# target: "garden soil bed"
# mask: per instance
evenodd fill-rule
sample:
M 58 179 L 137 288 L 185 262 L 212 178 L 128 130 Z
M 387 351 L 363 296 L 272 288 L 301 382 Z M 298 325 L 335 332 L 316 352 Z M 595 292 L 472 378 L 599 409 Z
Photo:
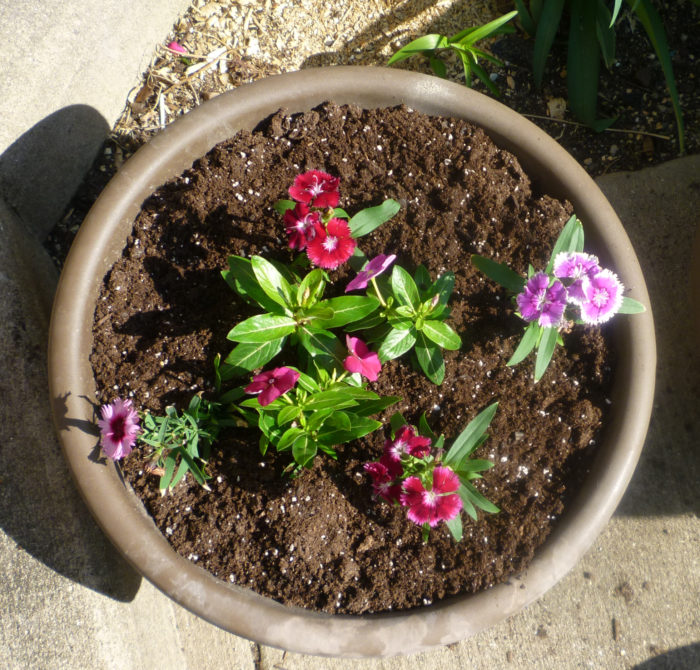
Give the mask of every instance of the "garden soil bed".
M 303 115 L 275 114 L 252 133 L 242 132 L 218 146 L 177 179 L 166 184 L 145 202 L 122 255 L 107 275 L 95 315 L 93 362 L 100 404 L 119 396 L 132 397 L 137 408 L 161 412 L 168 403 L 183 408 L 193 393 L 213 394 L 213 359 L 218 352 L 225 356 L 233 346 L 225 337 L 234 324 L 255 312 L 232 292 L 221 277 L 229 254 L 291 260 L 281 217 L 271 208 L 300 172 L 318 168 L 340 177 L 341 206 L 351 213 L 394 197 L 402 206 L 394 219 L 358 242 L 365 254 L 397 253 L 399 263 L 411 271 L 423 262 L 433 277 L 449 269 L 457 274 L 450 323 L 463 339 L 462 350 L 446 353 L 446 375 L 442 386 L 434 386 L 411 366 L 410 356 L 386 364 L 372 390 L 403 399 L 379 418 L 386 419 L 397 409 L 412 423 L 425 411 L 434 430 L 452 440 L 477 413 L 497 399 L 500 404 L 487 441 L 475 455 L 496 463 L 477 485 L 502 511 L 473 522 L 464 513 L 464 540 L 456 545 L 444 525 L 431 531 L 429 544 L 422 543 L 421 528 L 406 519 L 405 510 L 374 500 L 363 463 L 379 458 L 388 432 L 383 430 L 339 448 L 338 461 L 318 455 L 311 469 L 292 479 L 281 474 L 290 461 L 289 453 L 260 455 L 255 431 L 243 426 L 222 433 L 209 464 L 211 492 L 199 488 L 189 476 L 168 496 L 158 494 L 158 477 L 149 472 L 149 448 L 139 446 L 121 465 L 125 477 L 176 551 L 226 581 L 245 586 L 288 605 L 336 613 L 361 613 L 412 608 L 489 587 L 523 571 L 558 519 L 588 469 L 609 403 L 607 396 L 614 369 L 608 329 L 580 327 L 564 335 L 567 351 L 559 348 L 541 382 L 533 384 L 531 359 L 512 369 L 505 365 L 524 329 L 505 291 L 481 275 L 468 261 L 473 252 L 492 257 L 525 274 L 528 262 L 543 268 L 555 239 L 571 212 L 571 206 L 534 191 L 515 158 L 494 146 L 482 131 L 462 121 L 428 117 L 403 107 L 372 112 L 329 104 Z M 353 275 L 348 267 L 329 272 L 338 294 Z

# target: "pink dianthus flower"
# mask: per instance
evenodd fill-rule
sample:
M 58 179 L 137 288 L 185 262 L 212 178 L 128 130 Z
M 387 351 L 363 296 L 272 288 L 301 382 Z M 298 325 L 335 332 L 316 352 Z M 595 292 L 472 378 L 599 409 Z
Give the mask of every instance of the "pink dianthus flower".
M 324 172 L 316 170 L 311 170 L 296 177 L 293 185 L 289 189 L 289 194 L 294 200 L 320 208 L 333 208 L 337 206 L 339 201 L 339 178 L 330 175 Z
M 334 269 L 348 260 L 355 250 L 356 243 L 352 236 L 347 222 L 338 218 L 331 218 L 325 229 L 321 224 L 314 225 L 315 237 L 307 243 L 307 254 L 312 264 L 325 269 Z
M 319 212 L 310 210 L 307 204 L 301 203 L 297 203 L 294 209 L 287 210 L 284 215 L 284 222 L 286 225 L 286 231 L 289 238 L 289 248 L 303 250 L 309 242 L 315 237 L 317 225 L 321 226 L 321 220 Z
M 125 457 L 131 452 L 140 429 L 138 413 L 133 407 L 130 399 L 124 400 L 118 398 L 108 404 L 102 406 L 101 411 L 102 418 L 97 421 L 101 432 L 101 443 L 105 455 L 112 460 L 118 460 Z
M 401 505 L 408 507 L 407 515 L 410 520 L 419 525 L 427 523 L 432 527 L 443 521 L 453 520 L 459 513 L 462 508 L 462 502 L 458 492 L 460 483 L 457 474 L 446 466 L 439 466 L 434 468 L 432 475 L 432 485 L 429 489 L 425 488 L 420 478 L 415 476 L 409 477 L 403 482 L 402 492 L 400 496 Z

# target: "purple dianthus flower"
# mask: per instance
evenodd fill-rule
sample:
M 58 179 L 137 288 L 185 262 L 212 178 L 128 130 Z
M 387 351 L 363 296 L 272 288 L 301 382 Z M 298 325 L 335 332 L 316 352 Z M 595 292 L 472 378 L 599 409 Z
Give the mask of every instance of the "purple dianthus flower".
M 523 319 L 528 322 L 537 320 L 539 325 L 543 327 L 559 327 L 566 306 L 567 292 L 561 281 L 555 280 L 550 287 L 550 277 L 546 274 L 541 272 L 532 276 L 527 282 L 523 291 L 516 298 L 517 304 Z
M 568 296 L 568 301 L 580 305 L 585 299 L 583 288 L 584 281 L 591 278 L 601 271 L 597 256 L 584 253 L 576 252 L 560 252 L 555 258 L 553 266 L 553 272 L 556 277 L 560 279 L 567 279 L 574 280 L 567 286 Z

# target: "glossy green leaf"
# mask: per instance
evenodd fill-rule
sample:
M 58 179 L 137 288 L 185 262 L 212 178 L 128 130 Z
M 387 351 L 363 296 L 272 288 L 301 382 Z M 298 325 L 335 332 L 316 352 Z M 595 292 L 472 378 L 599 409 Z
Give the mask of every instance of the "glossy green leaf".
M 479 413 L 465 428 L 455 440 L 448 451 L 444 459 L 445 463 L 452 466 L 456 469 L 462 468 L 462 462 L 478 447 L 492 420 L 498 408 L 498 401 L 490 405 Z
M 297 427 L 291 427 L 284 432 L 275 446 L 278 452 L 280 452 L 290 448 L 296 439 L 297 439 L 306 432 L 302 429 Z
M 302 467 L 308 468 L 316 455 L 318 448 L 316 442 L 311 439 L 308 435 L 304 434 L 298 437 L 292 444 L 292 453 L 295 462 Z
M 297 289 L 296 296 L 296 304 L 305 307 L 309 307 L 318 301 L 323 294 L 326 284 L 323 270 L 318 268 L 309 272 L 300 283 Z
M 287 210 L 294 209 L 297 203 L 292 200 L 282 199 L 277 201 L 273 205 L 273 207 L 278 214 L 283 215 Z
M 391 277 L 391 284 L 393 293 L 397 301 L 402 305 L 409 306 L 416 310 L 420 304 L 420 298 L 417 286 L 415 282 L 409 273 L 405 269 L 398 265 L 394 265 Z
M 313 410 L 318 410 L 331 408 L 340 409 L 351 407 L 357 404 L 357 401 L 349 394 L 341 390 L 323 391 L 315 394 L 307 399 L 304 405 L 304 409 Z
M 382 426 L 381 422 L 365 417 L 354 415 L 350 415 L 351 421 L 351 427 L 348 429 L 333 425 L 332 420 L 328 420 L 318 433 L 318 441 L 331 446 L 345 443 L 364 436 L 372 432 Z
M 329 331 L 313 329 L 305 325 L 298 331 L 299 341 L 306 351 L 313 356 L 327 356 L 339 360 L 343 347 L 337 337 Z
M 558 331 L 556 328 L 545 328 L 538 346 L 535 367 L 534 379 L 536 383 L 542 378 L 551 360 L 557 343 Z
M 521 292 L 526 284 L 526 280 L 504 264 L 498 263 L 488 258 L 478 255 L 471 255 L 471 262 L 482 272 L 488 277 L 510 291 L 517 294 Z
M 299 407 L 295 405 L 287 405 L 281 408 L 277 416 L 277 424 L 280 426 L 286 425 L 285 424 L 295 420 L 298 418 L 301 411 Z
M 416 357 L 421 368 L 428 378 L 436 385 L 440 385 L 444 379 L 445 371 L 445 366 L 444 361 L 440 347 L 428 340 L 423 333 L 418 332 L 415 347 Z
M 229 270 L 223 271 L 222 276 L 232 289 L 244 298 L 261 306 L 268 312 L 279 313 L 283 312 L 283 307 L 275 301 L 271 300 L 261 288 L 253 271 L 251 261 L 245 258 L 237 256 L 228 256 Z
M 364 319 L 377 309 L 380 303 L 375 297 L 369 296 L 339 296 L 323 302 L 334 311 L 332 318 L 325 320 L 323 324 L 323 329 L 337 328 Z
M 251 371 L 263 366 L 273 358 L 280 352 L 287 338 L 283 337 L 271 341 L 255 343 L 244 343 L 237 345 L 227 357 L 225 363 L 231 367 L 232 376 L 240 375 L 243 371 Z
M 428 289 L 426 297 L 432 297 L 437 294 L 439 304 L 446 305 L 450 298 L 454 289 L 455 280 L 455 276 L 453 272 L 449 271 L 442 274 Z
M 377 353 L 381 362 L 385 362 L 399 357 L 411 349 L 414 345 L 416 341 L 415 329 L 392 329 L 384 340 Z
M 363 209 L 350 219 L 349 224 L 352 238 L 357 238 L 368 234 L 384 223 L 389 220 L 400 210 L 400 206 L 398 202 L 392 199 L 387 199 L 380 205 Z
M 426 320 L 422 327 L 421 332 L 432 341 L 444 349 L 451 350 L 458 350 L 461 346 L 461 340 L 459 336 L 449 325 L 442 321 L 434 320 Z
M 524 334 L 521 340 L 513 354 L 506 364 L 509 366 L 516 365 L 526 358 L 535 347 L 540 336 L 541 328 L 536 321 L 532 321 L 525 329 Z
M 269 342 L 285 336 L 295 331 L 296 327 L 296 322 L 290 317 L 272 314 L 260 314 L 249 318 L 238 324 L 228 333 L 227 338 L 234 341 L 252 343 Z
M 402 399 L 397 396 L 385 396 L 372 400 L 366 400 L 358 401 L 358 403 L 353 409 L 353 413 L 359 416 L 368 417 L 378 413 L 389 407 Z
M 251 261 L 252 269 L 259 284 L 268 297 L 282 306 L 289 308 L 293 307 L 295 295 L 289 283 L 272 263 L 260 256 L 252 256 Z

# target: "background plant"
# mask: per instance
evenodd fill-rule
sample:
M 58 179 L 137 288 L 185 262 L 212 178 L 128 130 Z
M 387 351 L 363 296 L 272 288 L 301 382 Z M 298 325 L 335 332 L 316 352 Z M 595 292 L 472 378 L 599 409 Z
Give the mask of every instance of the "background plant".
M 611 125 L 615 119 L 597 119 L 597 99 L 600 63 L 601 59 L 609 69 L 615 60 L 615 24 L 622 5 L 622 0 L 607 2 L 603 0 L 532 0 L 526 5 L 525 0 L 514 0 L 521 24 L 527 33 L 534 37 L 533 64 L 533 74 L 537 87 L 541 88 L 546 62 L 558 32 L 562 30 L 561 23 L 568 14 L 568 37 L 567 80 L 569 105 L 575 117 L 597 130 L 602 130 Z M 627 0 L 631 11 L 635 13 L 645 30 L 661 65 L 675 114 L 680 152 L 685 152 L 685 139 L 682 112 L 671 61 L 670 51 L 661 17 L 650 0 Z
M 499 96 L 500 92 L 490 78 L 488 74 L 478 62 L 480 58 L 502 67 L 501 61 L 485 51 L 475 46 L 477 42 L 485 38 L 506 32 L 513 32 L 513 29 L 505 24 L 517 15 L 518 11 L 513 11 L 482 26 L 468 28 L 450 37 L 438 34 L 428 34 L 414 40 L 392 55 L 388 63 L 390 65 L 415 55 L 421 54 L 426 57 L 433 72 L 440 77 L 446 78 L 446 64 L 439 54 L 445 51 L 457 54 L 463 66 L 465 82 L 468 87 L 472 87 L 472 74 L 476 75 L 494 95 Z

